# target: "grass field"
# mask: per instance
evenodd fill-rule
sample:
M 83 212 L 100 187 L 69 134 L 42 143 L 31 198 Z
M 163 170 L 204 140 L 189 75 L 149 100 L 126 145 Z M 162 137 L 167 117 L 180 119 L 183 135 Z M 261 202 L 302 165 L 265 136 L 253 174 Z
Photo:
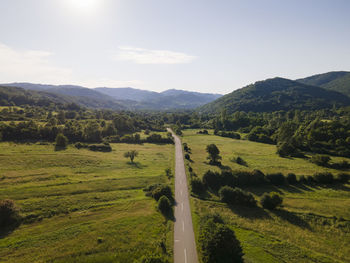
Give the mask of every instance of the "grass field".
M 228 166 L 235 170 L 247 170 L 258 169 L 265 173 L 282 172 L 285 174 L 294 173 L 297 175 L 312 175 L 316 172 L 323 171 L 329 171 L 335 173 L 339 171 L 318 166 L 305 159 L 299 158 L 285 158 L 279 157 L 276 153 L 276 146 L 272 145 L 254 142 L 246 140 L 238 140 L 211 135 L 204 135 L 196 134 L 197 130 L 185 130 L 182 141 L 187 143 L 191 149 L 194 162 L 191 165 L 196 173 L 200 176 L 210 169 L 219 171 L 219 168 L 208 164 L 206 159 L 208 155 L 205 149 L 208 144 L 216 144 L 220 151 L 223 166 Z M 248 166 L 239 165 L 230 161 L 231 158 L 239 156 L 245 160 Z M 337 161 L 346 160 L 350 162 L 350 158 L 332 157 L 332 161 Z
M 171 183 L 165 175 L 164 169 L 174 167 L 173 159 L 174 151 L 172 145 L 145 144 L 141 145 L 119 144 L 111 144 L 113 151 L 109 153 L 92 152 L 84 149 L 78 150 L 72 147 L 64 151 L 55 151 L 52 145 L 0 143 L 0 199 L 13 199 L 21 209 L 21 213 L 27 220 L 17 230 L 0 232 L 0 262 L 133 262 L 149 252 L 162 252 L 161 243 L 165 242 L 168 256 L 172 259 L 172 223 L 165 221 L 163 216 L 156 210 L 156 202 L 145 195 L 142 189 L 151 183 Z M 133 148 L 139 152 L 134 164 L 130 164 L 123 156 L 124 152 Z
M 277 187 L 273 186 L 252 187 L 244 189 L 251 192 L 259 201 L 264 192 L 279 192 L 285 201 L 282 209 L 270 211 L 261 208 L 229 207 L 219 201 L 217 196 L 212 195 L 206 200 L 191 197 L 196 235 L 198 236 L 199 218 L 208 213 L 219 213 L 235 232 L 242 245 L 246 262 L 350 262 L 350 185 L 340 185 L 336 184 L 329 187 L 298 185 Z M 290 159 L 277 157 L 275 146 L 252 142 L 244 140 L 237 140 L 210 135 L 197 135 L 195 130 L 184 130 L 183 142 L 187 142 L 192 151 L 191 158 L 193 162 L 189 163 L 200 178 L 207 169 L 218 170 L 220 168 L 211 166 L 206 163 L 206 157 L 205 146 L 211 143 L 215 143 L 221 151 L 224 166 L 229 166 L 233 169 L 241 169 L 246 170 L 259 169 L 264 172 L 281 172 L 285 173 L 293 172 L 299 175 L 311 175 L 318 171 L 327 170 L 302 159 Z M 248 167 L 242 166 L 233 163 L 228 159 L 239 155 L 248 163 Z M 333 158 L 337 161 L 344 158 Z M 336 173 L 335 170 L 329 170 Z

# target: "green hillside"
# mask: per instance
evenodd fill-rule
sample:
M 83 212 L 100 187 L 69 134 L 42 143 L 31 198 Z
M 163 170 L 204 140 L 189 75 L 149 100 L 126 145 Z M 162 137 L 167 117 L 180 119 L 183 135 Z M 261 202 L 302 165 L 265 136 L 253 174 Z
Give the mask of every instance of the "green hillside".
M 32 90 L 15 87 L 0 86 L 0 106 L 8 106 L 12 105 L 21 106 L 27 105 L 38 106 L 48 106 L 51 104 L 60 105 L 74 103 L 81 106 L 91 108 L 107 108 L 117 110 L 122 110 L 127 108 L 112 99 L 108 99 L 108 96 L 104 97 L 93 96 L 94 92 L 92 89 L 91 94 L 80 95 L 76 95 L 71 91 L 75 89 L 65 89 L 66 93 L 62 93 L 47 91 L 42 91 Z M 85 89 L 89 91 L 91 90 Z M 103 94 L 100 95 L 104 96 Z
M 350 105 L 350 100 L 348 97 L 344 97 L 341 93 L 324 89 L 319 87 L 308 85 L 287 79 L 281 78 L 275 78 L 257 82 L 235 91 L 199 108 L 198 111 L 209 113 L 219 112 L 223 109 L 226 109 L 229 114 L 236 111 L 270 112 L 274 111 L 298 109 L 303 110 L 315 110 L 325 108 L 330 108 L 334 106 L 343 106 Z
M 322 74 L 318 74 L 313 76 L 301 79 L 298 79 L 297 81 L 308 85 L 312 85 L 321 87 L 330 90 L 336 91 L 344 94 L 348 96 L 350 96 L 350 72 L 343 71 L 340 71 L 336 72 L 330 72 Z

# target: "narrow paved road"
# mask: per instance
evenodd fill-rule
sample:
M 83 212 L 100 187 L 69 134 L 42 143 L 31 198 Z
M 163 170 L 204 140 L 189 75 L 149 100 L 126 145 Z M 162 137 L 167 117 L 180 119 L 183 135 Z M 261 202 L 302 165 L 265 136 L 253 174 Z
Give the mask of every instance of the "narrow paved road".
M 173 135 L 175 142 L 175 154 L 176 158 L 175 175 L 175 198 L 176 202 L 175 209 L 174 240 L 174 263 L 198 263 L 196 247 L 191 214 L 188 189 L 183 156 L 181 140 L 176 136 L 172 130 L 168 129 Z

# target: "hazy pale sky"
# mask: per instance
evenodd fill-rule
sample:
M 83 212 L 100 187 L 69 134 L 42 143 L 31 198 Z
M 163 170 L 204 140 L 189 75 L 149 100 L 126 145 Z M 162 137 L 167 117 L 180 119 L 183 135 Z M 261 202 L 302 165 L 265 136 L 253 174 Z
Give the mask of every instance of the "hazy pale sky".
M 27 82 L 53 84 L 75 84 L 90 87 L 104 86 L 113 87 L 131 87 L 159 91 L 172 88 L 192 90 L 202 92 L 227 93 L 258 80 L 279 76 L 293 79 L 319 73 L 337 70 L 350 70 L 350 1 L 332 0 L 257 0 L 253 1 L 245 0 L 238 1 L 232 0 L 0 0 L 1 21 L 0 26 L 0 83 L 15 82 Z

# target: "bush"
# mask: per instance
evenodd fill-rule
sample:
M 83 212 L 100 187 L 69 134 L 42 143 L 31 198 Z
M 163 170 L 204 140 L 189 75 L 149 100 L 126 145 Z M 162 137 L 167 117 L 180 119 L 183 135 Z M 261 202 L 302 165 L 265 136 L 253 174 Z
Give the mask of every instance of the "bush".
M 297 179 L 295 174 L 293 173 L 289 173 L 286 178 L 287 182 L 290 184 L 295 184 L 297 183 Z
M 146 138 L 146 142 L 150 143 L 165 144 L 170 144 L 174 143 L 172 139 L 172 137 L 168 137 L 164 138 L 159 134 L 152 134 Z
M 110 136 L 106 138 L 105 138 L 108 142 L 113 143 L 120 143 L 121 140 L 119 135 L 112 135 L 114 136 Z
M 174 199 L 173 198 L 172 190 L 171 190 L 170 186 L 166 185 L 158 185 L 152 189 L 152 197 L 157 201 L 162 197 L 160 196 L 165 196 L 169 199 L 167 200 L 171 200 L 172 203 Z
M 219 195 L 221 199 L 221 201 L 231 205 L 240 205 L 252 207 L 256 206 L 256 201 L 252 194 L 244 191 L 239 188 L 233 188 L 229 186 L 223 186 L 219 191 Z
M 341 173 L 339 174 L 338 174 L 336 179 L 341 183 L 348 183 L 348 182 L 350 179 L 350 175 L 346 173 Z
M 282 197 L 278 194 L 277 193 L 273 193 L 269 194 L 265 193 L 262 197 L 260 202 L 263 208 L 267 209 L 272 210 L 281 205 L 283 201 Z
M 305 184 L 307 181 L 304 175 L 301 175 L 299 178 L 298 182 L 302 184 Z
M 185 159 L 188 160 L 190 160 L 190 156 L 187 152 L 185 155 Z
M 285 183 L 285 178 L 282 173 L 271 173 L 273 174 L 268 174 L 266 175 L 266 179 L 272 184 L 277 185 L 281 185 Z
M 313 175 L 314 179 L 317 183 L 324 184 L 332 184 L 334 182 L 334 178 L 332 173 L 328 172 L 323 172 L 325 173 L 317 173 Z
M 165 169 L 165 173 L 169 180 L 172 176 L 172 172 L 170 168 L 166 168 L 168 169 Z
M 189 148 L 187 143 L 183 143 L 183 147 L 185 152 L 190 152 L 190 148 Z
M 219 173 L 217 172 L 213 172 L 209 170 L 204 174 L 202 181 L 203 180 L 204 185 L 209 188 L 213 190 L 213 191 L 217 191 L 220 188 L 221 184 L 221 177 Z
M 59 133 L 56 137 L 55 142 L 55 146 L 56 148 L 60 148 L 65 149 L 68 145 L 68 140 L 66 136 L 65 136 L 61 133 Z
M 321 166 L 328 166 L 331 159 L 329 156 L 323 155 L 315 155 L 313 156 L 312 156 L 310 161 L 315 164 Z
M 192 191 L 194 194 L 201 195 L 205 190 L 204 184 L 203 184 L 202 180 L 201 180 L 198 178 L 193 178 L 191 181 L 191 187 Z
M 239 134 L 235 132 L 230 132 L 220 131 L 216 131 L 215 135 L 223 137 L 226 137 L 234 139 L 241 139 L 241 138 L 240 134 Z
M 208 130 L 203 129 L 205 130 L 197 132 L 197 134 L 203 134 L 208 135 L 208 133 L 209 135 Z
M 316 182 L 314 178 L 314 177 L 309 175 L 309 176 L 306 177 L 306 183 L 308 184 L 312 184 Z
M 92 151 L 109 152 L 113 151 L 112 150 L 111 146 L 107 143 L 108 144 L 96 144 L 88 145 L 88 149 Z
M 293 156 L 298 155 L 297 152 L 296 148 L 291 144 L 287 142 L 284 142 L 277 145 L 277 154 L 282 157 Z
M 172 208 L 171 203 L 167 197 L 168 196 L 163 195 L 159 198 L 158 203 L 158 208 L 163 215 L 165 216 L 169 216 L 171 214 L 172 210 Z
M 242 160 L 244 159 L 239 156 L 235 158 L 230 159 L 232 160 L 231 161 L 240 165 L 244 166 L 248 166 L 246 162 L 247 161 Z
M 12 200 L 1 200 L 0 203 L 0 226 L 4 227 L 9 226 L 16 225 L 20 223 L 20 219 L 19 210 L 15 205 L 14 201 Z
M 169 263 L 169 261 L 162 256 L 160 255 L 155 254 L 151 254 L 149 255 L 145 255 L 141 257 L 142 258 L 138 260 L 137 263 Z
M 243 254 L 240 242 L 236 237 L 234 231 L 229 228 L 225 224 L 217 222 L 213 219 L 209 219 L 200 226 L 199 245 L 201 251 L 203 263 L 230 263 L 232 262 L 239 263 L 243 262 Z

